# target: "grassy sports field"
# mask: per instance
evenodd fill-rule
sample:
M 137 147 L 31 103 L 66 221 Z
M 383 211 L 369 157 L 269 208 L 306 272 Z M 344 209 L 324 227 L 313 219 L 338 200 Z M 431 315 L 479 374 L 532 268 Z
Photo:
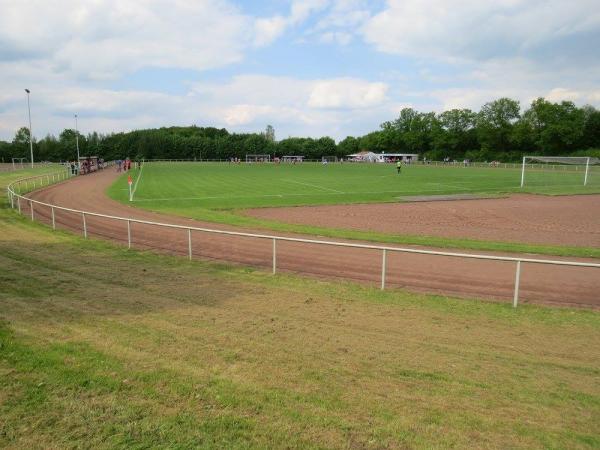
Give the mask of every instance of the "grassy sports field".
M 413 165 L 403 167 L 399 176 L 394 164 L 333 164 L 305 163 L 300 165 L 204 163 L 147 163 L 135 183 L 134 202 L 155 206 L 164 201 L 180 207 L 223 209 L 245 208 L 254 207 L 400 201 L 402 196 L 468 193 L 492 195 L 509 192 L 527 192 L 549 194 L 566 194 L 600 192 L 600 169 L 590 174 L 587 188 L 583 186 L 583 172 L 567 166 L 569 170 L 529 170 L 526 174 L 526 188 L 520 189 L 521 169 L 516 169 Z M 122 199 L 128 196 L 122 182 L 111 191 L 112 195 Z M 137 177 L 138 173 L 135 169 L 131 173 Z
M 340 229 L 290 224 L 250 217 L 241 213 L 242 209 L 256 207 L 402 201 L 403 196 L 459 194 L 465 193 L 486 196 L 494 196 L 506 193 L 523 192 L 546 194 L 600 193 L 600 167 L 592 167 L 587 186 L 583 187 L 583 173 L 580 167 L 567 166 L 567 170 L 527 170 L 525 189 L 520 188 L 521 169 L 460 167 L 448 166 L 404 166 L 399 176 L 393 164 L 332 164 L 306 163 L 299 165 L 204 163 L 148 163 L 140 170 L 132 170 L 134 193 L 134 206 L 157 211 L 221 223 L 286 232 L 295 232 L 339 238 L 357 239 L 400 244 L 412 244 L 444 247 L 521 252 L 570 256 L 585 256 L 600 257 L 600 250 L 592 248 L 537 245 L 425 236 L 396 235 L 366 231 Z M 128 203 L 127 177 L 124 173 L 110 188 L 108 194 L 114 199 Z
M 0 447 L 7 448 L 487 448 L 598 448 L 600 444 L 600 319 L 597 311 L 558 309 L 526 305 L 516 310 L 505 304 L 466 301 L 394 290 L 385 292 L 351 283 L 316 281 L 290 275 L 271 276 L 262 272 L 134 251 L 50 229 L 8 209 L 6 198 L 0 199 Z M 0 174 L 0 189 L 21 174 Z

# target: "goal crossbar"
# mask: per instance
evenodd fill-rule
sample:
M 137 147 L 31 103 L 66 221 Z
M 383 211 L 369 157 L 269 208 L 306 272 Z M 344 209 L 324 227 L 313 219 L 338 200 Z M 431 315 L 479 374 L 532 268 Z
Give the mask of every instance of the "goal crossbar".
M 13 170 L 16 170 L 16 163 L 20 164 L 21 168 L 25 167 L 24 166 L 24 161 L 27 159 L 23 157 L 14 157 L 13 156 L 12 161 Z
M 550 156 L 524 156 L 522 162 L 521 183 L 521 187 L 524 187 L 525 177 L 525 170 L 527 162 L 528 161 L 544 163 L 551 163 L 571 165 L 585 165 L 585 172 L 583 186 L 587 185 L 589 170 L 590 165 L 600 164 L 600 158 L 592 157 L 572 157 Z

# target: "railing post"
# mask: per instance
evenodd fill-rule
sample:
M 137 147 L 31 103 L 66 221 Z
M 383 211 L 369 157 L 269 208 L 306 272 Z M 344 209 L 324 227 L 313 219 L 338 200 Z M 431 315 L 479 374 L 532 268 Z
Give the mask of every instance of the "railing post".
M 521 269 L 521 260 L 517 261 L 515 277 L 514 295 L 513 300 L 513 307 L 516 308 L 518 304 L 519 296 L 520 275 Z
M 383 249 L 382 256 L 382 261 L 381 282 L 381 290 L 385 290 L 386 274 L 387 253 L 387 249 Z
M 131 221 L 129 220 L 127 220 L 127 226 L 128 244 L 128 249 L 131 249 Z
M 19 214 L 21 214 L 21 208 L 20 197 L 21 196 L 17 197 L 17 201 L 18 209 Z
M 31 220 L 34 221 L 34 212 L 33 203 L 31 199 L 30 201 L 30 208 L 31 216 Z
M 276 251 L 276 243 L 277 241 L 274 237 L 272 240 L 272 274 L 276 274 L 276 266 L 277 262 Z
M 53 231 L 54 230 L 56 229 L 55 220 L 55 210 L 53 206 L 51 208 L 52 226 Z
M 192 232 L 191 228 L 188 228 L 188 255 L 190 262 L 192 259 Z
M 83 232 L 84 238 L 88 239 L 87 238 L 87 230 L 86 217 L 85 212 L 82 212 L 83 230 Z

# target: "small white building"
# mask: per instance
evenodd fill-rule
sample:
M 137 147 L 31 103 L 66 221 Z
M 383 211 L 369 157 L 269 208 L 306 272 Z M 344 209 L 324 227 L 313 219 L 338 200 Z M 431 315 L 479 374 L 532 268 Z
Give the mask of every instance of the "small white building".
M 378 157 L 378 162 L 395 162 L 399 161 L 409 163 L 418 161 L 419 154 L 392 153 L 382 153 L 377 155 Z
M 377 162 L 379 156 L 375 153 L 366 151 L 363 151 L 358 153 L 352 154 L 347 156 L 348 161 L 355 162 Z
M 348 155 L 349 161 L 360 162 L 376 162 L 381 163 L 403 161 L 401 162 L 410 163 L 418 160 L 418 154 L 392 153 L 383 153 L 378 154 L 373 152 L 364 151 L 354 154 Z

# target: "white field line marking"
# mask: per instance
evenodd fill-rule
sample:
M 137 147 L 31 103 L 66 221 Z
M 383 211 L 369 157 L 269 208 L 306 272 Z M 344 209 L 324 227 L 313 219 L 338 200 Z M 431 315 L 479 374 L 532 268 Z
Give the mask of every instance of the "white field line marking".
M 143 170 L 144 165 L 142 164 L 140 168 L 139 176 L 137 178 L 134 184 L 132 194 L 132 200 L 133 200 L 138 184 L 142 176 Z
M 314 187 L 323 190 L 325 190 L 341 194 L 344 194 L 345 192 L 325 187 L 308 183 L 305 183 L 293 180 L 287 179 L 281 179 L 284 181 L 294 183 L 311 187 Z
M 173 201 L 176 200 L 200 200 L 223 199 L 257 198 L 276 197 L 280 198 L 291 197 L 314 196 L 329 196 L 352 195 L 390 194 L 399 194 L 403 196 L 418 195 L 427 195 L 432 192 L 440 192 L 447 193 L 447 189 L 430 189 L 424 192 L 420 190 L 418 191 L 406 191 L 402 190 L 384 191 L 350 192 L 328 193 L 294 194 L 272 194 L 237 196 L 216 196 L 194 197 L 176 197 L 162 198 L 138 199 L 133 202 Z M 462 193 L 466 193 L 472 191 L 478 192 L 477 189 L 464 189 Z M 453 193 L 448 195 L 453 195 L 457 193 Z

